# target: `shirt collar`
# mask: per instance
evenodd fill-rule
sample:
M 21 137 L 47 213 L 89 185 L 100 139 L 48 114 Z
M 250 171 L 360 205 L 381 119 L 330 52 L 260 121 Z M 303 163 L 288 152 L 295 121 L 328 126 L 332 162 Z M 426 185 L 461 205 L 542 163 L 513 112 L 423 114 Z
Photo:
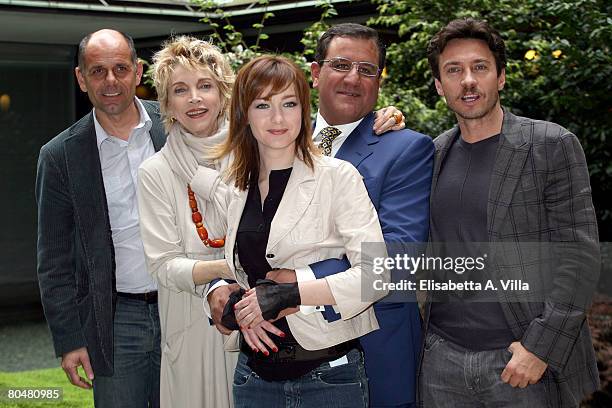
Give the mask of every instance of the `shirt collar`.
M 139 114 L 139 123 L 135 126 L 133 130 L 143 129 L 148 133 L 152 126 L 152 121 L 145 108 L 141 101 L 136 97 L 134 97 L 134 101 L 138 110 Z M 95 106 L 92 111 L 97 142 L 98 150 L 104 141 L 112 136 L 106 132 L 97 119 L 96 115 L 96 111 Z
M 334 127 L 341 131 L 341 136 L 349 135 L 361 122 L 364 118 L 363 118 L 351 123 L 339 125 L 334 125 Z M 324 128 L 330 126 L 323 117 L 318 110 L 317 115 L 315 128 L 313 134 L 313 138 L 316 139 L 320 131 Z

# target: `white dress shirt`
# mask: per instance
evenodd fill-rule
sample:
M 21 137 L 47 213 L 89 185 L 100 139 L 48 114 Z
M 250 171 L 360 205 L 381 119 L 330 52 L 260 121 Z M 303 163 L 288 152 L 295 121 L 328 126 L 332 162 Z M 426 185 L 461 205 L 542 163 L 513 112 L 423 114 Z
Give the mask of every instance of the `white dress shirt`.
M 147 271 L 143 246 L 140 234 L 137 195 L 137 180 L 138 168 L 143 161 L 153 155 L 155 151 L 149 132 L 152 125 L 152 121 L 141 102 L 135 97 L 135 103 L 138 109 L 140 117 L 139 122 L 131 132 L 127 141 L 107 133 L 97 120 L 95 107 L 93 111 L 94 123 L 111 228 L 114 247 L 116 268 L 116 288 L 117 292 L 138 293 L 143 293 L 157 290 L 157 284 Z
M 333 140 L 331 154 L 332 157 L 335 157 L 340 148 L 346 139 L 361 122 L 364 119 L 362 118 L 357 121 L 351 123 L 340 125 L 333 125 L 333 127 L 337 128 L 341 133 Z M 324 128 L 330 126 L 321 115 L 320 110 L 317 113 L 316 125 L 313 132 L 313 139 L 316 145 L 320 144 L 322 137 L 319 133 Z

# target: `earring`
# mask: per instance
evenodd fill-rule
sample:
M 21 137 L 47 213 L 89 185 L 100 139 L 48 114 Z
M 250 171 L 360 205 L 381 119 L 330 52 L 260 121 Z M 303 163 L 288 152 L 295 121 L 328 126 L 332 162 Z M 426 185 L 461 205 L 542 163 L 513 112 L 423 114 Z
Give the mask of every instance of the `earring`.
M 170 122 L 173 123 L 177 120 L 173 117 L 170 117 Z

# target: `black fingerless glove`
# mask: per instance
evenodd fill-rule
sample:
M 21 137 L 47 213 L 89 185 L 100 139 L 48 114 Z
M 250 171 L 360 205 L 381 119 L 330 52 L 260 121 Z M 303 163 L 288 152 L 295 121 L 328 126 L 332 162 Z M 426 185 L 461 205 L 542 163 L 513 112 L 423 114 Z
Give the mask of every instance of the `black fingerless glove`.
M 301 303 L 301 299 L 299 291 L 298 283 L 278 283 L 272 280 L 266 279 L 256 281 L 256 292 L 259 305 L 264 319 L 269 320 L 275 319 L 281 311 L 287 308 L 296 307 Z
M 234 307 L 242 298 L 242 296 L 247 292 L 241 288 L 230 294 L 227 302 L 225 306 L 222 314 L 221 321 L 222 325 L 228 329 L 233 330 L 239 330 L 240 328 L 238 324 L 237 324 Z

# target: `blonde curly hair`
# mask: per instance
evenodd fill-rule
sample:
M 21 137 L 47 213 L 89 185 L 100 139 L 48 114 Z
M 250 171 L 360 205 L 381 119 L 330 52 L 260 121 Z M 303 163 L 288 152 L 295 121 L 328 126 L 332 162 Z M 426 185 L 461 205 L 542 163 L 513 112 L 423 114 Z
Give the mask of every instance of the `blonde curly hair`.
M 166 131 L 169 131 L 173 124 L 172 118 L 168 111 L 168 95 L 171 76 L 174 69 L 178 66 L 200 71 L 208 71 L 217 84 L 220 91 L 220 97 L 222 104 L 218 121 L 220 125 L 227 117 L 234 78 L 234 74 L 227 60 L 218 48 L 210 43 L 191 36 L 181 36 L 172 38 L 162 44 L 162 49 L 154 54 L 152 75 L 157 94 L 163 121 Z

